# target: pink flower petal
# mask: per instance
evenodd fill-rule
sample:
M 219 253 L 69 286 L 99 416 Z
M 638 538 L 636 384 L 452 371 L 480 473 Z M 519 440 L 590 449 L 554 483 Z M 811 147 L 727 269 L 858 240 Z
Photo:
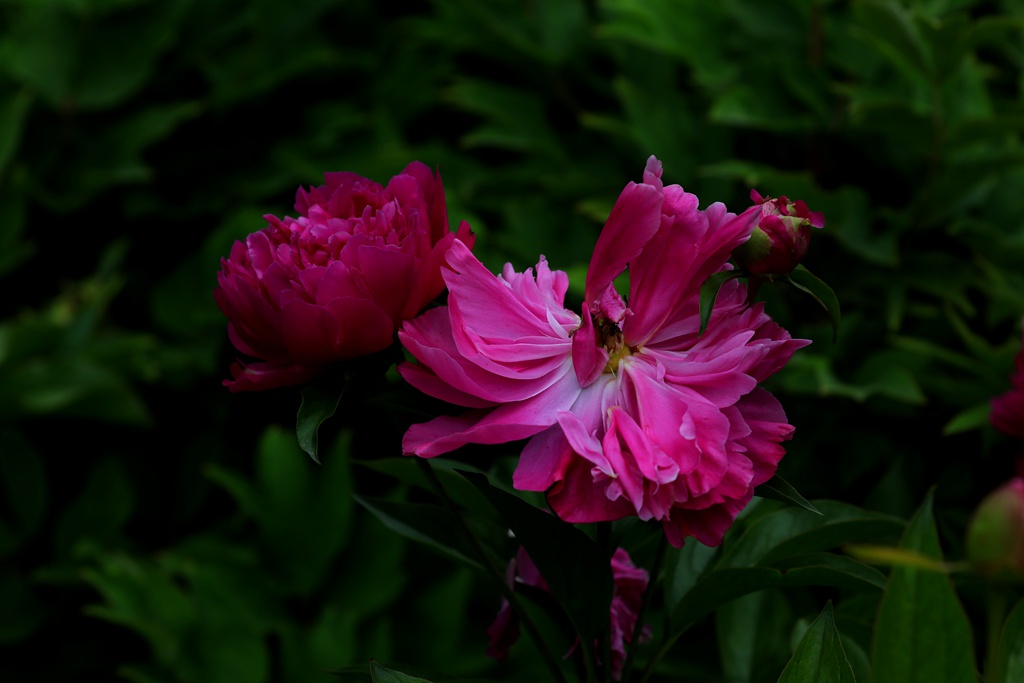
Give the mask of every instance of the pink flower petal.
M 591 262 L 586 281 L 586 302 L 591 303 L 599 302 L 604 299 L 615 278 L 625 270 L 626 265 L 640 255 L 642 249 L 659 228 L 662 201 L 661 170 L 660 164 L 652 155 L 642 184 L 630 182 L 619 196 L 599 237 Z M 603 312 L 595 306 L 595 313 Z

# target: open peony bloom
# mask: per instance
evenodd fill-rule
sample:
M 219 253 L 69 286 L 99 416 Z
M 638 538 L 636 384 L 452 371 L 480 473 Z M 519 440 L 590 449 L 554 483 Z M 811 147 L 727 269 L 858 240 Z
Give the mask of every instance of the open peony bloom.
M 457 234 L 450 232 L 441 178 L 421 162 L 412 162 L 385 187 L 351 172 L 325 173 L 326 185 L 297 192 L 295 208 L 300 218 L 265 216 L 269 226 L 234 244 L 228 259 L 223 259 L 214 296 L 222 312 L 229 318 L 228 333 L 233 345 L 242 353 L 265 362 L 232 365 L 233 379 L 223 382 L 233 391 L 264 389 L 306 382 L 332 363 L 379 351 L 390 345 L 399 324 L 417 313 L 445 289 L 440 270 L 446 253 L 456 239 L 471 249 L 474 240 L 467 223 L 462 223 Z
M 597 242 L 585 285 L 585 298 L 580 315 L 564 307 L 567 274 L 551 270 L 542 256 L 535 271 L 516 272 L 509 266 L 496 278 L 458 241 L 449 250 L 444 277 L 450 292 L 447 304 L 403 324 L 399 338 L 420 364 L 403 363 L 398 369 L 410 383 L 426 393 L 472 410 L 460 416 L 443 416 L 408 429 L 403 444 L 406 453 L 430 458 L 469 443 L 500 443 L 530 437 L 513 478 L 518 490 L 545 491 L 555 513 L 568 522 L 597 522 L 632 516 L 661 521 L 669 541 L 678 548 L 688 536 L 715 546 L 758 486 L 773 475 L 793 430 L 776 398 L 756 385 L 778 370 L 808 341 L 796 340 L 764 314 L 762 305 L 747 306 L 745 287 L 734 279 L 721 288 L 706 332 L 699 339 L 699 289 L 708 276 L 726 267 L 731 252 L 748 238 L 763 209 L 757 204 L 738 217 L 718 203 L 699 211 L 697 198 L 676 185 L 663 187 L 661 163 L 650 157 L 641 184 L 629 183 L 620 195 Z M 631 273 L 628 305 L 612 284 L 628 264 Z
M 1015 358 L 1015 370 L 1011 377 L 1013 389 L 993 399 L 991 405 L 990 422 L 1000 431 L 1010 436 L 1020 439 L 1024 439 L 1024 343 L 1022 348 Z
M 613 680 L 619 680 L 642 603 L 642 596 L 648 585 L 649 576 L 647 571 L 634 565 L 627 551 L 621 547 L 616 549 L 611 559 L 614 589 L 610 610 L 610 639 Z M 487 631 L 490 641 L 486 655 L 501 660 L 507 659 L 509 648 L 518 640 L 519 628 L 510 605 L 503 599 L 498 614 Z M 516 557 L 510 563 L 505 576 L 513 589 L 517 583 L 548 591 L 549 587 L 524 549 L 520 547 Z M 641 642 L 650 637 L 646 627 L 642 632 Z
M 780 276 L 789 274 L 797 267 L 808 251 L 812 228 L 824 228 L 824 215 L 820 212 L 811 212 L 803 200 L 792 202 L 784 195 L 776 199 L 761 196 L 756 190 L 751 190 L 751 199 L 761 207 L 761 216 L 749 239 L 738 247 L 733 255 L 737 263 L 753 275 Z

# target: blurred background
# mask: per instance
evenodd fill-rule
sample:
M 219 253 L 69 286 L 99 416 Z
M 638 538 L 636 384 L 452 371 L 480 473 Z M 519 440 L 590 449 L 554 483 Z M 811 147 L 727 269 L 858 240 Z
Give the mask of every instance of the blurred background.
M 834 288 L 844 309 L 836 343 L 824 311 L 789 287 L 764 288 L 769 312 L 796 336 L 815 340 L 769 383 L 797 429 L 779 473 L 808 498 L 834 498 L 906 518 L 936 485 L 936 513 L 947 557 L 961 558 L 964 525 L 980 497 L 1013 474 L 1019 447 L 987 426 L 988 398 L 1007 390 L 1024 314 L 1024 3 L 1019 0 L 451 0 L 374 2 L 370 0 L 1 0 L 0 5 L 0 369 L 0 678 L 12 681 L 123 680 L 146 682 L 330 681 L 325 671 L 377 659 L 411 663 L 457 676 L 504 675 L 530 663 L 499 668 L 482 654 L 499 597 L 470 571 L 387 530 L 350 498 L 353 490 L 387 494 L 390 480 L 358 462 L 399 454 L 400 426 L 375 403 L 354 401 L 324 430 L 322 467 L 300 452 L 293 437 L 298 390 L 233 395 L 220 385 L 235 354 L 212 296 L 220 261 L 235 240 L 264 227 L 264 213 L 291 214 L 296 187 L 321 184 L 323 171 L 351 170 L 384 183 L 414 158 L 441 170 L 453 224 L 467 219 L 478 236 L 477 253 L 490 268 L 531 266 L 544 253 L 553 267 L 569 271 L 577 300 L 595 239 L 620 190 L 654 153 L 664 162 L 665 180 L 738 212 L 749 206 L 749 190 L 804 200 L 827 218 L 804 264 Z M 693 648 L 686 663 L 697 680 L 719 680 L 715 648 Z M 515 453 L 515 446 L 478 450 L 485 464 Z

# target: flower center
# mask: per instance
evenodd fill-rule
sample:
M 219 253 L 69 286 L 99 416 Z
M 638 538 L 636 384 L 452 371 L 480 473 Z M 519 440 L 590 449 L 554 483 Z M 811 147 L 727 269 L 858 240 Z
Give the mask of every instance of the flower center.
M 621 360 L 636 351 L 624 343 L 622 332 L 616 324 L 603 320 L 598 320 L 598 337 L 603 346 L 609 352 L 609 357 L 603 372 L 608 373 L 614 373 L 617 369 Z

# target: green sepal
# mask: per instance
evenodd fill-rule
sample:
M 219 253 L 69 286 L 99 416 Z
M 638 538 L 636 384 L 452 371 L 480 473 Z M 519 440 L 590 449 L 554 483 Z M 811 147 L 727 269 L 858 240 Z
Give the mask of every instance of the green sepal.
M 833 330 L 833 343 L 837 340 L 840 318 L 840 307 L 838 299 L 832 289 L 823 281 L 815 276 L 802 265 L 798 265 L 795 270 L 784 279 L 796 288 L 809 294 L 823 307 L 828 314 Z
M 744 272 L 740 270 L 729 270 L 715 273 L 708 277 L 701 287 L 699 301 L 700 326 L 698 336 L 702 336 L 709 322 L 717 296 L 722 286 L 730 280 L 743 276 Z

